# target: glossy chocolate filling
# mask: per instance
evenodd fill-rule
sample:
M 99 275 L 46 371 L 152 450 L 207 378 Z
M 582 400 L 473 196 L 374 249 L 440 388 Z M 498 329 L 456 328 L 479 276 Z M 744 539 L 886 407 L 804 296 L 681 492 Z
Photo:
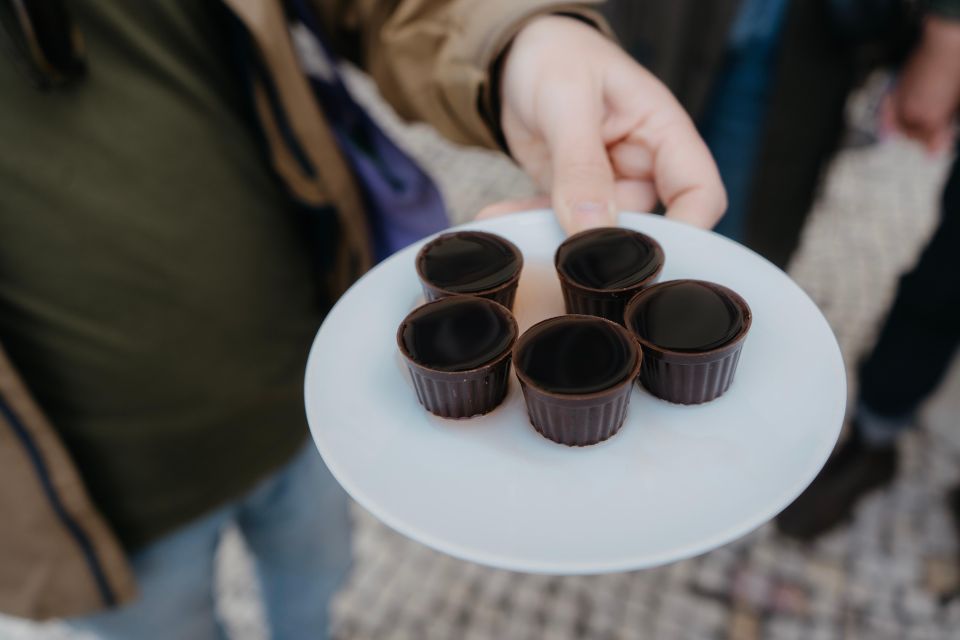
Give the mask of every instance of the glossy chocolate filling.
M 402 329 L 402 339 L 405 350 L 415 362 L 431 369 L 443 371 L 465 371 L 478 368 L 500 356 L 509 348 L 515 335 L 513 326 L 505 312 L 484 299 L 468 297 L 445 298 L 442 303 L 426 305 L 413 312 Z
M 659 285 L 642 296 L 633 308 L 633 315 L 627 322 L 637 335 L 656 346 L 670 351 L 691 353 L 708 351 L 722 346 L 734 339 L 743 327 L 744 320 L 742 308 L 719 290 L 702 283 L 694 282 L 670 282 Z
M 439 237 L 429 246 L 421 258 L 421 270 L 425 278 L 436 287 L 455 293 L 471 293 L 494 288 L 510 280 L 520 267 L 520 259 L 510 246 L 495 235 L 477 232 L 456 232 Z
M 622 289 L 635 285 L 652 275 L 660 265 L 655 247 L 642 236 L 630 230 L 618 228 L 602 228 L 587 234 L 572 238 L 560 247 L 557 258 L 557 267 L 569 278 L 582 286 L 597 289 Z
M 636 364 L 636 352 L 626 340 L 630 339 L 603 320 L 571 317 L 562 317 L 553 322 L 534 328 L 535 334 L 524 338 L 523 346 L 518 350 L 516 365 L 537 387 L 549 392 L 560 394 L 586 394 L 604 390 L 623 382 Z

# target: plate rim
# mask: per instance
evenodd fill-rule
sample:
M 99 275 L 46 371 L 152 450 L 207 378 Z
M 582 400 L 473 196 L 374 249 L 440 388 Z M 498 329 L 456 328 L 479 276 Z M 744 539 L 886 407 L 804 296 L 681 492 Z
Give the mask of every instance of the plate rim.
M 836 411 L 840 418 L 830 439 L 824 438 L 816 459 L 802 481 L 793 482 L 782 494 L 785 498 L 774 502 L 783 506 L 761 510 L 755 515 L 699 541 L 656 554 L 647 553 L 626 557 L 619 561 L 574 561 L 561 564 L 541 561 L 524 561 L 494 553 L 479 551 L 423 532 L 418 527 L 384 512 L 377 505 L 377 500 L 368 496 L 352 482 L 337 462 L 328 459 L 318 441 L 323 439 L 314 426 L 312 395 L 309 390 L 316 375 L 321 325 L 310 347 L 304 378 L 304 403 L 311 439 L 332 475 L 353 500 L 379 521 L 409 539 L 461 560 L 502 570 L 545 575 L 597 575 L 626 572 L 657 567 L 692 558 L 719 548 L 743 537 L 768 522 L 791 503 L 806 489 L 823 467 L 835 447 L 845 422 L 848 386 L 845 364 L 834 330 L 810 295 L 782 269 L 764 257 L 741 244 L 711 231 L 690 227 L 697 231 L 703 231 L 752 254 L 771 267 L 795 289 L 801 293 L 815 310 L 831 338 L 830 349 L 839 366 L 841 387 L 838 391 Z M 531 219 L 548 215 L 554 220 L 552 209 L 533 209 L 484 220 L 474 220 L 448 228 L 417 241 L 410 246 L 418 247 L 442 233 L 479 226 L 484 227 L 491 221 Z M 343 301 L 351 289 L 357 287 L 383 265 L 400 257 L 409 247 L 396 253 L 360 277 L 337 301 L 326 314 L 328 318 Z M 652 220 L 670 225 L 689 226 L 656 214 L 635 212 L 621 212 L 619 225 L 631 218 Z

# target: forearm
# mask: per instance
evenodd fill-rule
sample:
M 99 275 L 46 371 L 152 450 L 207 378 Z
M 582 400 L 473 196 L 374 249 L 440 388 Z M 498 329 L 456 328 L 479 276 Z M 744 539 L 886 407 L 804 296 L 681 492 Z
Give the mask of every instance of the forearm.
M 960 104 L 960 20 L 929 12 L 924 19 L 920 40 L 901 71 L 898 83 L 889 100 L 885 118 L 891 128 L 921 142 L 932 152 L 940 152 L 948 148 L 954 135 L 952 122 Z
M 925 18 L 922 30 L 921 40 L 918 46 L 918 55 L 928 60 L 927 64 L 935 68 L 936 72 L 946 85 L 954 87 L 955 99 L 960 101 L 960 13 L 955 17 L 949 17 L 939 14 L 930 14 Z
M 960 12 L 956 16 L 931 12 L 925 19 L 922 32 L 922 46 L 929 47 L 942 52 L 944 56 L 951 56 L 960 53 Z

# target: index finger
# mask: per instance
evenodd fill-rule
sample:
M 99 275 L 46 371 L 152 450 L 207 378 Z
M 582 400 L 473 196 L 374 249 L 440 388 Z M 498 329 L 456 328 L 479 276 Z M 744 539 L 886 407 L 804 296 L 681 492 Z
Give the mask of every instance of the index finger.
M 663 105 L 644 127 L 644 134 L 653 155 L 653 174 L 658 193 L 667 210 L 667 217 L 703 228 L 712 228 L 719 220 L 727 208 L 727 197 L 716 164 L 705 143 L 696 130 L 691 120 L 671 96 L 670 104 Z

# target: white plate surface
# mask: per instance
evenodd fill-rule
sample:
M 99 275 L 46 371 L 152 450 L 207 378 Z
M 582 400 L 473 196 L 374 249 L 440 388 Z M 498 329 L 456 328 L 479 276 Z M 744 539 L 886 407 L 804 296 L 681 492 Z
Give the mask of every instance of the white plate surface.
M 752 307 L 754 318 L 732 387 L 724 396 L 708 404 L 690 407 L 668 404 L 635 387 L 623 430 L 606 442 L 586 448 L 570 448 L 548 441 L 531 428 L 515 376 L 504 404 L 487 416 L 459 421 L 435 418 L 420 407 L 394 338 L 402 318 L 423 300 L 413 264 L 420 243 L 396 254 L 363 277 L 339 301 L 321 327 L 310 354 L 305 385 L 307 414 L 315 443 L 333 474 L 356 501 L 395 530 L 431 547 L 467 560 L 516 571 L 564 574 L 605 573 L 650 567 L 702 553 L 743 535 L 773 517 L 806 487 L 827 459 L 841 428 L 846 396 L 844 367 L 834 336 L 818 308 L 787 275 L 751 251 L 720 236 L 648 214 L 622 214 L 620 224 L 653 235 L 663 246 L 667 261 L 661 280 L 690 277 L 712 280 L 737 290 Z M 550 211 L 538 211 L 464 225 L 504 235 L 519 246 L 526 260 L 514 311 L 522 331 L 539 320 L 563 313 L 563 301 L 551 260 L 563 236 Z

